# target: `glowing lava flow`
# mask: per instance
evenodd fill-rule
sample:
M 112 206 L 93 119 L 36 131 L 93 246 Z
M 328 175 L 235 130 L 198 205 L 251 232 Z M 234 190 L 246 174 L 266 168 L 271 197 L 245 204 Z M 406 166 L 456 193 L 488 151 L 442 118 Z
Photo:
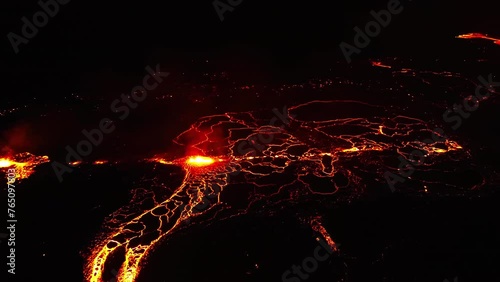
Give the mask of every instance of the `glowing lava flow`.
M 382 174 L 400 157 L 409 159 L 411 150 L 418 148 L 424 152 L 428 163 L 422 167 L 422 173 L 431 172 L 434 164 L 441 165 L 438 161 L 442 159 L 449 161 L 464 158 L 465 153 L 462 147 L 452 140 L 430 143 L 420 141 L 428 138 L 434 133 L 423 120 L 402 116 L 387 118 L 372 118 L 382 111 L 380 106 L 354 101 L 313 101 L 288 108 L 293 115 L 288 116 L 290 123 L 286 130 L 279 126 L 269 125 L 270 116 L 260 112 L 230 113 L 202 118 L 174 140 L 178 144 L 202 153 L 202 155 L 172 160 L 159 158 L 147 159 L 160 166 L 181 168 L 184 172 L 182 183 L 165 199 L 158 201 L 153 197 L 153 204 L 139 211 L 124 207 L 112 215 L 107 227 L 111 230 L 100 236 L 89 257 L 86 269 L 86 280 L 94 282 L 102 282 L 108 274 L 105 264 L 119 260 L 121 265 L 117 275 L 117 281 L 132 282 L 136 280 L 146 257 L 160 241 L 182 228 L 186 228 L 194 221 L 202 222 L 245 214 L 259 206 L 279 210 L 304 198 L 316 197 L 317 201 L 332 201 L 328 197 L 349 186 L 358 189 L 366 189 L 361 180 L 368 179 L 386 184 Z M 245 184 L 240 193 L 249 195 L 247 199 L 221 199 L 220 195 L 229 184 L 234 185 Z M 321 225 L 320 220 L 313 220 L 313 228 L 333 247 L 334 241 Z M 434 176 L 430 184 L 422 177 L 421 191 L 440 182 Z M 268 142 L 264 144 L 257 144 L 265 134 Z M 135 207 L 141 206 L 141 202 L 132 202 Z M 213 202 L 204 202 L 209 197 Z M 236 172 L 239 178 L 233 178 Z
M 5 158 L 0 158 L 0 168 L 14 168 L 16 172 L 16 179 L 25 179 L 29 177 L 34 171 L 35 167 L 43 163 L 49 162 L 48 156 L 36 156 L 30 153 L 26 152 L 24 153 L 17 154 L 11 157 Z
M 214 183 L 195 181 L 207 178 L 207 174 L 215 172 L 210 169 L 207 173 L 203 170 L 190 171 L 192 167 L 206 166 L 215 162 L 215 160 L 208 157 L 197 156 L 186 159 L 177 160 L 174 162 L 168 162 L 162 159 L 156 158 L 151 160 L 161 164 L 175 164 L 185 168 L 185 176 L 181 186 L 166 200 L 145 211 L 128 222 L 119 228 L 109 236 L 109 240 L 103 241 L 104 244 L 95 249 L 94 254 L 91 256 L 88 268 L 88 280 L 97 282 L 102 281 L 102 276 L 104 268 L 104 264 L 112 253 L 122 248 L 126 251 L 124 261 L 120 270 L 117 275 L 117 281 L 135 281 L 140 269 L 140 263 L 149 250 L 164 236 L 171 233 L 180 226 L 182 222 L 193 214 L 193 208 L 202 201 L 202 197 L 206 190 L 212 189 Z M 157 220 L 156 228 L 151 229 L 145 222 L 153 219 Z M 214 171 L 218 168 L 214 166 Z
M 494 44 L 500 45 L 500 39 L 494 38 L 484 34 L 478 33 L 467 33 L 469 34 L 465 34 L 456 36 L 456 38 L 465 39 L 484 39 L 493 41 Z

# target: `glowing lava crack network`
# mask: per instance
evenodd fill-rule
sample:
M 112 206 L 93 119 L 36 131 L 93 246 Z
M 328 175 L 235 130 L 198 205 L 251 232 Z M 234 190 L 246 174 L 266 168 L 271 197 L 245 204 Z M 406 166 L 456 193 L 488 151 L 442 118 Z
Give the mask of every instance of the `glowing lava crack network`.
M 384 171 L 397 169 L 397 157 L 409 158 L 410 152 L 417 148 L 423 151 L 426 157 L 426 165 L 422 166 L 422 173 L 432 169 L 433 165 L 448 164 L 466 158 L 465 150 L 456 142 L 449 140 L 431 143 L 421 141 L 430 137 L 434 132 L 421 120 L 404 116 L 396 116 L 388 118 L 372 118 L 383 110 L 379 106 L 353 101 L 313 101 L 289 108 L 289 124 L 285 127 L 268 125 L 272 117 L 272 111 L 233 113 L 203 117 L 176 138 L 175 143 L 186 147 L 188 151 L 196 151 L 200 155 L 176 160 L 152 159 L 160 165 L 176 165 L 185 171 L 183 182 L 165 201 L 155 202 L 154 207 L 140 212 L 124 208 L 114 213 L 110 221 L 115 227 L 99 238 L 88 259 L 86 277 L 88 281 L 101 282 L 106 271 L 105 265 L 118 250 L 125 251 L 122 263 L 117 275 L 117 281 L 136 281 L 145 258 L 160 240 L 186 226 L 187 221 L 207 216 L 212 211 L 224 210 L 224 215 L 213 213 L 205 221 L 244 214 L 256 203 L 270 207 L 296 202 L 311 196 L 326 197 L 333 195 L 340 189 L 347 188 L 360 191 L 367 188 L 363 179 L 385 184 Z M 228 185 L 239 182 L 255 186 L 244 204 L 245 208 L 233 208 L 232 203 L 221 200 L 221 194 Z M 308 220 L 315 231 L 335 249 L 334 242 L 321 224 L 321 219 Z M 421 191 L 427 191 L 428 184 L 439 187 L 460 187 L 435 178 L 429 184 L 423 176 L 421 180 Z M 203 209 L 195 208 L 203 203 L 205 195 L 215 195 L 215 202 Z M 236 172 L 239 177 L 232 177 Z

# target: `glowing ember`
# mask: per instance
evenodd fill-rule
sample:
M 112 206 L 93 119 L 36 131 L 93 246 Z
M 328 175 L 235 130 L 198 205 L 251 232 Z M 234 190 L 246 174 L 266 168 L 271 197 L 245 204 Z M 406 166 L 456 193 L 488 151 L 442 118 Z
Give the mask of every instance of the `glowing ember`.
M 372 62 L 372 66 L 386 68 L 392 68 L 391 66 L 383 64 L 382 62 L 378 61 L 372 61 L 371 64 Z
M 211 157 L 198 156 L 194 156 L 189 158 L 188 159 L 186 162 L 188 165 L 200 167 L 202 166 L 206 166 L 210 165 L 214 163 L 214 159 L 210 158 Z

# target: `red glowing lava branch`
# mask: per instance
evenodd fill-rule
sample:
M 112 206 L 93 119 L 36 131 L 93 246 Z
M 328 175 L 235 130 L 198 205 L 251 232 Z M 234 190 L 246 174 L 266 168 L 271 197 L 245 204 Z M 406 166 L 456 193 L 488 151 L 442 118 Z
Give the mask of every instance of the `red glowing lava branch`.
M 384 64 L 380 61 L 371 61 L 372 66 L 384 68 L 389 68 L 387 69 L 393 68 L 390 65 L 386 65 Z
M 494 38 L 484 34 L 478 33 L 467 33 L 469 34 L 464 34 L 456 36 L 455 38 L 466 39 L 482 39 L 489 40 L 493 41 L 494 44 L 500 45 L 500 39 Z
M 496 38 L 494 38 L 485 34 L 479 33 L 467 33 L 469 34 L 464 34 L 456 36 L 455 37 L 455 38 L 464 39 L 481 39 L 493 41 L 494 44 L 499 45 L 500 45 L 500 39 Z M 392 66 L 386 62 L 382 62 L 381 60 L 371 60 L 370 62 L 372 66 L 377 67 L 391 69 L 395 66 Z M 441 72 L 443 73 L 437 72 L 429 71 L 426 73 L 432 73 L 432 74 L 448 76 L 460 77 L 460 75 L 455 73 L 445 72 Z M 397 70 L 394 72 L 407 73 L 416 73 L 416 71 L 411 69 L 405 68 L 401 68 L 403 69 Z M 418 72 L 421 73 L 421 74 L 426 72 Z
M 323 226 L 321 217 L 317 216 L 311 219 L 310 220 L 310 227 L 320 235 L 316 237 L 316 241 L 325 240 L 329 247 L 334 251 L 339 251 L 338 247 L 341 245 L 337 244 L 336 244 L 327 231 L 324 226 Z
M 186 173 L 182 182 L 169 198 L 138 214 L 132 208 L 124 208 L 114 214 L 109 224 L 117 226 L 99 240 L 88 260 L 86 275 L 88 281 L 101 282 L 109 258 L 118 253 L 125 254 L 117 276 L 119 281 L 135 281 L 147 254 L 152 251 L 161 239 L 185 227 L 187 220 L 206 221 L 237 216 L 255 210 L 257 206 L 276 207 L 296 202 L 305 196 L 327 197 L 348 186 L 363 187 L 360 174 L 381 172 L 374 179 L 384 184 L 382 174 L 388 167 L 381 158 L 397 159 L 398 153 L 402 154 L 421 144 L 414 143 L 421 136 L 427 136 L 432 132 L 423 120 L 402 116 L 391 118 L 367 118 L 362 115 L 374 116 L 369 112 L 382 112 L 382 107 L 354 101 L 313 101 L 290 108 L 289 124 L 286 128 L 270 125 L 264 113 L 230 113 L 202 118 L 188 129 L 175 138 L 174 142 L 187 148 L 187 152 L 196 152 L 186 157 L 173 160 L 158 158 L 150 159 L 160 165 L 172 165 L 182 167 Z M 462 149 L 454 142 L 447 140 L 426 145 L 423 149 L 430 156 L 429 163 L 448 152 Z M 247 199 L 239 199 L 237 204 L 221 196 L 228 184 L 239 184 L 254 187 L 247 191 L 242 188 L 241 193 L 248 193 Z M 339 118 L 340 114 L 335 109 L 353 108 L 357 117 Z M 316 230 L 321 233 L 330 246 L 334 246 L 334 242 L 320 225 L 314 224 Z M 196 208 L 202 204 L 206 195 L 217 195 L 204 209 Z M 343 174 L 347 182 L 339 185 L 333 179 L 338 174 Z M 266 144 L 258 138 L 266 134 L 272 134 L 272 140 Z M 327 181 L 331 186 L 317 186 L 314 181 Z M 229 177 L 236 169 L 240 172 L 238 177 Z M 141 203 L 134 200 L 133 207 L 141 207 Z

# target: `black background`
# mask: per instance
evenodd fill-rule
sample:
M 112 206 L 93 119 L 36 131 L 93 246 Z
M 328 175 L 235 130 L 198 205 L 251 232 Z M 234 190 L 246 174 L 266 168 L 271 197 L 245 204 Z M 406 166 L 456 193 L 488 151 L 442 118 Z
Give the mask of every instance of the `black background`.
M 372 18 L 369 12 L 386 8 L 388 1 L 264 1 L 244 1 L 231 12 L 226 12 L 222 23 L 210 1 L 133 1 L 93 2 L 72 0 L 68 4 L 60 5 L 60 11 L 26 44 L 21 44 L 19 54 L 15 54 L 6 36 L 10 31 L 20 35 L 22 26 L 21 17 L 25 16 L 31 19 L 33 14 L 41 8 L 35 1 L 18 1 L 6 3 L 1 12 L 3 34 L 1 70 L 7 90 L 14 91 L 16 97 L 44 97 L 63 94 L 76 89 L 85 73 L 110 69 L 115 72 L 134 73 L 142 75 L 144 66 L 151 62 L 168 62 L 170 68 L 180 65 L 193 58 L 208 59 L 219 59 L 226 68 L 236 68 L 248 73 L 260 70 L 279 78 L 290 77 L 299 70 L 309 68 L 319 62 L 333 62 L 344 59 L 338 45 L 343 41 L 352 44 L 355 26 L 364 27 Z M 451 47 L 457 42 L 456 35 L 470 32 L 495 33 L 499 25 L 495 1 L 403 1 L 403 13 L 394 16 L 390 24 L 359 54 L 352 57 L 359 59 L 381 56 L 399 56 L 417 58 L 440 58 L 459 55 L 465 50 Z M 13 99 L 4 95 L 2 99 Z
M 173 73 L 192 70 L 191 61 L 216 61 L 216 69 L 230 70 L 233 75 L 249 81 L 298 81 L 321 67 L 345 61 L 338 45 L 343 41 L 352 44 L 355 26 L 362 27 L 372 19 L 368 12 L 385 8 L 388 1 L 259 1 L 245 0 L 231 12 L 224 13 L 225 20 L 221 22 L 211 1 L 115 1 L 97 2 L 73 0 L 61 6 L 58 14 L 15 54 L 7 38 L 9 31 L 20 35 L 22 26 L 21 17 L 31 18 L 40 8 L 36 1 L 15 1 L 3 3 L 0 15 L 2 33 L 0 70 L 2 79 L 2 94 L 0 100 L 4 105 L 22 105 L 28 101 L 36 103 L 60 103 L 69 93 L 114 99 L 118 94 L 117 85 L 125 91 L 142 79 L 145 66 L 159 63 Z M 351 264 L 352 281 L 383 281 L 389 272 L 395 281 L 406 281 L 406 276 L 418 281 L 442 281 L 459 275 L 459 281 L 500 281 L 498 273 L 498 195 L 484 199 L 449 199 L 433 201 L 391 198 L 385 202 L 365 202 L 335 209 L 329 219 L 336 237 L 354 257 L 346 258 Z M 20 271 L 37 281 L 80 281 L 83 260 L 78 251 L 85 248 L 98 230 L 100 220 L 127 201 L 127 195 L 115 186 L 130 184 L 118 183 L 108 176 L 122 177 L 108 172 L 98 176 L 106 181 L 87 180 L 75 189 L 69 183 L 58 187 L 48 166 L 43 174 L 25 184 L 35 194 L 21 194 L 25 221 L 33 226 L 20 226 L 18 237 L 21 243 L 34 249 L 24 250 L 19 262 Z M 428 60 L 434 58 L 454 60 L 479 56 L 486 51 L 468 41 L 457 41 L 456 35 L 472 32 L 480 32 L 498 36 L 499 19 L 496 1 L 428 1 L 403 1 L 404 10 L 354 59 L 361 60 L 385 56 Z M 203 231 L 207 237 L 205 246 L 209 251 L 225 247 L 225 261 L 231 261 L 232 246 L 224 245 L 224 240 L 240 242 L 253 239 L 245 233 L 273 233 L 274 222 L 253 227 L 243 220 Z M 171 263 L 186 267 L 186 261 L 195 256 L 194 265 L 207 265 L 204 273 L 196 273 L 196 280 L 217 281 L 220 274 L 210 253 L 199 254 L 187 253 L 183 247 L 170 247 L 169 251 L 185 255 Z M 274 248 L 279 241 L 283 257 L 292 256 L 297 263 L 316 246 L 309 240 L 299 253 L 295 245 L 308 235 L 289 243 L 283 243 L 280 236 L 298 227 L 282 228 L 268 241 L 263 241 L 264 250 Z M 75 125 L 69 120 L 62 120 L 46 126 L 60 129 L 51 131 L 50 138 L 57 139 L 57 135 L 73 135 L 73 139 L 51 143 L 60 155 L 65 144 L 75 144 L 81 138 L 80 129 L 86 126 Z M 392 258 L 374 266 L 371 248 L 378 250 L 392 245 Z M 87 211 L 95 206 L 95 202 L 111 204 L 89 217 Z M 279 260 L 277 272 L 288 269 L 291 263 Z M 115 77 L 129 77 L 130 85 L 118 84 Z M 2 129 L 8 128 L 17 120 L 1 120 Z M 46 252 L 52 255 L 38 265 L 39 255 Z M 198 115 L 178 126 L 184 130 Z M 35 153 L 41 147 L 28 144 L 26 148 Z M 86 175 L 76 175 L 71 183 L 80 182 Z M 483 150 L 497 164 L 496 154 Z M 129 122 L 143 128 L 140 118 Z M 491 147 L 498 142 L 485 138 Z M 36 190 L 41 184 L 49 192 Z M 228 231 L 221 240 L 220 229 Z M 74 128 L 69 134 L 60 128 Z M 94 126 L 98 118 L 87 122 Z M 484 139 L 472 137 L 478 144 Z M 498 60 L 500 51 L 493 54 Z M 491 122 L 490 129 L 499 123 Z M 112 187 L 104 193 L 100 189 Z M 38 213 L 40 218 L 29 216 Z M 45 276 L 52 271 L 53 277 Z M 179 133 L 172 129 L 171 135 Z M 192 240 L 200 239 L 194 234 Z

